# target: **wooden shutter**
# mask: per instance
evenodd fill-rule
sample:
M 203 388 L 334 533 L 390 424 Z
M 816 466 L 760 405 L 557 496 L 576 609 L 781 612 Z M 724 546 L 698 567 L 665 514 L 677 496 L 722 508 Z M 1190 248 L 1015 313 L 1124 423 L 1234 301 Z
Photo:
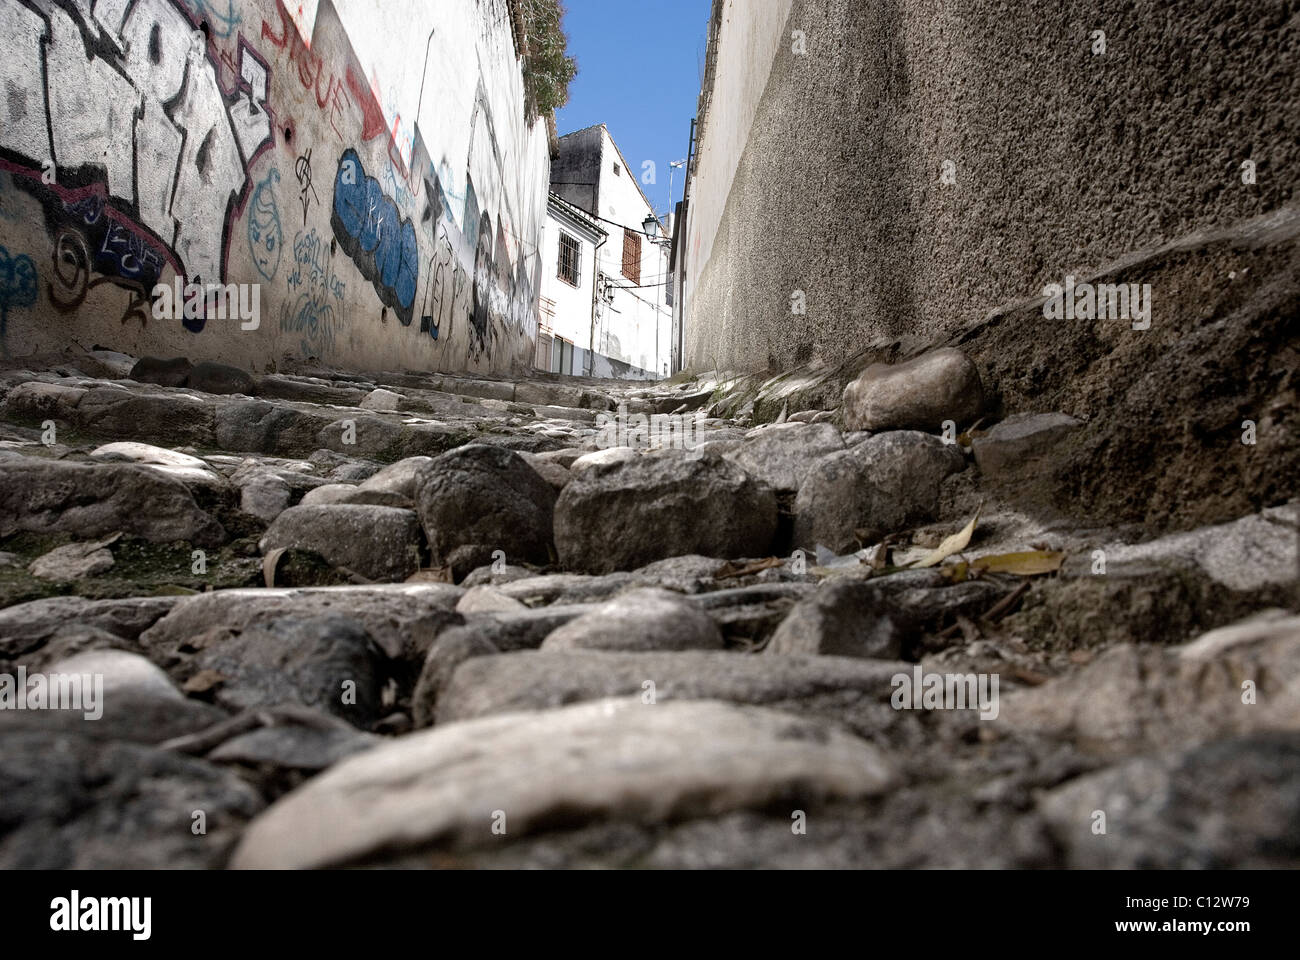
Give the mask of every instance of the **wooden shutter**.
M 625 227 L 624 234 L 622 274 L 636 284 L 640 284 L 641 248 L 641 235 Z

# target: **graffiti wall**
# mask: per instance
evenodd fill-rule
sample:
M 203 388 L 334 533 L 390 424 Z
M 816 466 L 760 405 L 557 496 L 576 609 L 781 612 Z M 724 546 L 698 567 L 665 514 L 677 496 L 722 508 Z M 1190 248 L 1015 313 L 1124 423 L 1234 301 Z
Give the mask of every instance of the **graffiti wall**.
M 60 350 L 70 342 L 133 353 L 221 360 L 263 373 L 290 357 L 357 369 L 503 370 L 531 359 L 536 336 L 540 238 L 550 171 L 545 124 L 527 122 L 506 0 L 335 0 L 287 8 L 281 0 L 0 0 L 0 351 L 9 358 Z M 257 317 L 233 316 L 219 307 L 232 301 L 255 305 Z

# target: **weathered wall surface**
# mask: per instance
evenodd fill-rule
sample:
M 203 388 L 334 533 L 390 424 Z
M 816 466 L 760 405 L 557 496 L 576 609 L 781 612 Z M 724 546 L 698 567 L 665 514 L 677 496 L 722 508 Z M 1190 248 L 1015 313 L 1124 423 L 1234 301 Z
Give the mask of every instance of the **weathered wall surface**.
M 703 147 L 694 168 L 686 258 L 688 290 L 693 292 L 710 257 L 728 201 L 730 189 L 770 74 L 776 50 L 790 38 L 785 26 L 793 0 L 771 0 L 758 4 L 741 0 L 715 0 L 711 18 L 711 40 L 697 133 Z
M 878 341 L 927 341 L 936 334 L 1132 251 L 1279 207 L 1292 199 L 1300 150 L 1300 16 L 1291 0 L 1230 4 L 1198 0 L 1098 0 L 1066 5 L 1050 0 L 795 0 L 782 29 L 763 94 L 741 149 L 716 131 L 729 101 L 716 90 L 691 195 L 687 366 L 759 368 L 842 358 Z M 736 29 L 736 16 L 773 22 L 767 5 L 727 4 L 733 22 L 723 24 L 716 83 L 724 82 L 724 59 L 753 50 L 754 25 Z M 791 315 L 791 296 L 797 289 L 806 295 L 806 315 Z M 1160 323 L 1161 289 L 1153 290 L 1153 323 Z M 804 31 L 806 54 L 795 54 L 794 30 Z M 1247 160 L 1254 162 L 1256 183 L 1242 183 Z M 725 202 L 715 230 L 708 204 Z
M 287 7 L 273 0 L 0 0 L 0 333 L 0 348 L 13 357 L 96 344 L 133 353 L 221 360 L 261 373 L 289 356 L 357 369 L 501 370 L 531 361 L 537 324 L 538 251 L 549 177 L 545 123 L 528 124 L 505 0 L 397 0 L 380 5 L 352 0 Z M 179 277 L 185 282 L 257 285 L 258 322 L 216 317 L 217 297 L 194 315 L 158 319 L 151 292 Z
M 561 140 L 560 154 L 552 160 L 550 188 L 567 201 L 591 213 L 597 213 L 604 134 L 599 124 L 565 135 Z

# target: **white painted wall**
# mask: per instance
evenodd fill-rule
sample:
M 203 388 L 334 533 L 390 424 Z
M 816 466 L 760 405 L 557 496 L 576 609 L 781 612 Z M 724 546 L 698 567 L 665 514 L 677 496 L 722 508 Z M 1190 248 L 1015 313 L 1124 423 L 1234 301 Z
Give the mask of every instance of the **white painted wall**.
M 541 294 L 555 303 L 555 314 L 551 321 L 553 334 L 585 349 L 590 342 L 593 288 L 595 269 L 595 242 L 561 218 L 548 213 L 543 232 L 542 277 Z M 580 271 L 578 286 L 574 286 L 558 277 L 559 251 L 559 239 L 562 232 L 580 243 L 579 257 Z
M 623 276 L 623 232 L 620 227 L 605 223 L 611 237 L 600 252 L 601 271 L 612 280 L 612 296 L 598 311 L 598 337 L 595 351 L 641 368 L 665 373 L 671 357 L 671 310 L 666 303 L 666 288 L 662 286 L 643 286 L 634 290 L 632 281 Z M 637 179 L 642 173 L 640 161 L 622 157 L 608 131 L 602 128 L 602 158 L 599 177 L 599 216 L 639 233 L 644 231 L 643 221 L 652 212 Z M 666 243 L 656 243 L 642 236 L 640 284 L 661 284 L 666 281 L 669 268 Z M 621 168 L 619 174 L 614 172 L 615 163 Z

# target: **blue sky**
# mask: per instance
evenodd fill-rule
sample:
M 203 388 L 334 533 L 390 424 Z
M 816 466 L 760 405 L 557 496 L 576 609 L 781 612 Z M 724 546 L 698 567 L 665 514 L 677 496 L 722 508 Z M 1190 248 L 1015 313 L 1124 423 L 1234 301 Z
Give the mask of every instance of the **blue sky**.
M 669 202 L 669 162 L 686 158 L 691 120 L 695 115 L 706 43 L 711 0 L 563 0 L 566 15 L 562 24 L 569 39 L 569 54 L 577 58 L 579 71 L 570 88 L 569 104 L 557 112 L 557 127 L 561 135 L 604 121 L 633 171 L 640 177 L 644 160 L 656 162 L 656 184 L 642 186 L 658 214 L 666 213 Z M 672 178 L 672 202 L 680 201 L 684 177 L 679 169 Z

